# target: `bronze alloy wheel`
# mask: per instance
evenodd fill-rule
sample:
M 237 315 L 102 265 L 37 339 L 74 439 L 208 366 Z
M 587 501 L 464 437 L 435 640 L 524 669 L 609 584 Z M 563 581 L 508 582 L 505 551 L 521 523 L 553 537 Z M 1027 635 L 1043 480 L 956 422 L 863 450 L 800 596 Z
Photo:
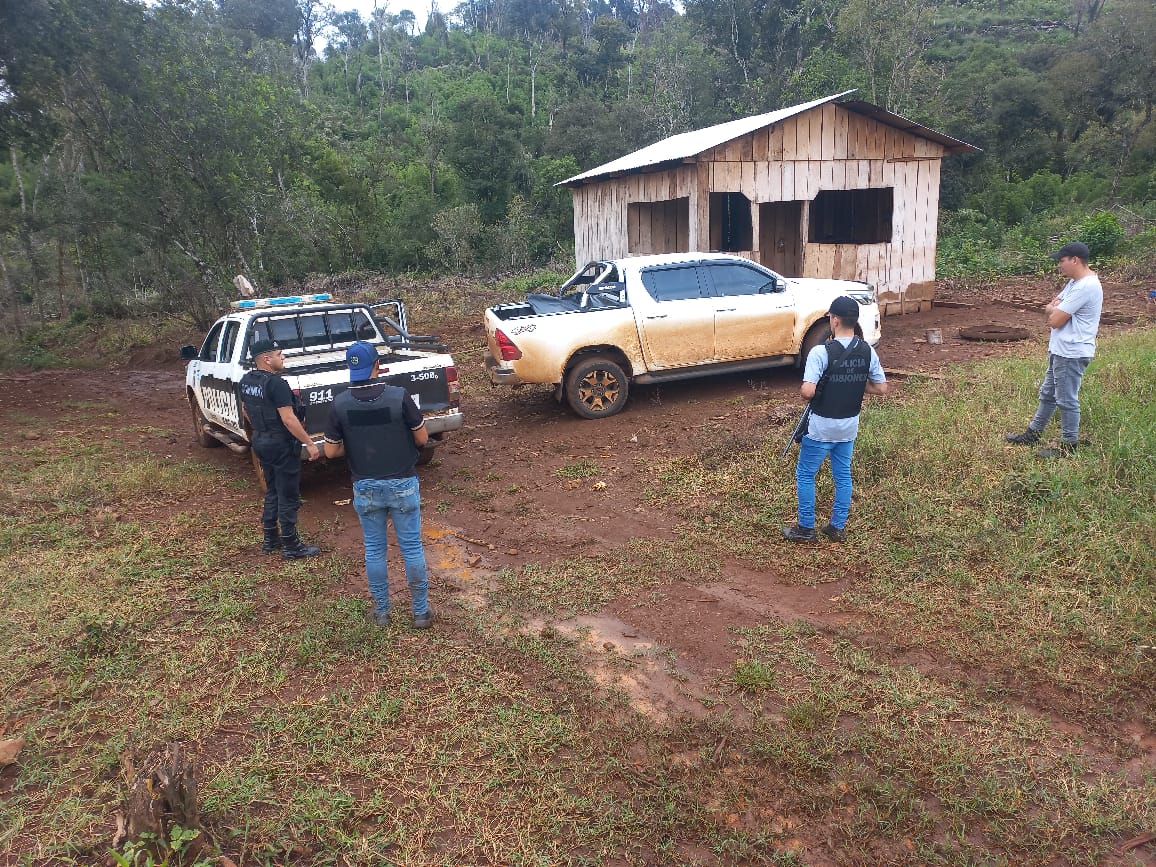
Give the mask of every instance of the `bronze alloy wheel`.
M 577 414 L 589 419 L 604 418 L 620 411 L 625 404 L 629 388 L 627 377 L 620 366 L 607 358 L 597 356 L 582 361 L 571 370 L 566 379 L 566 400 Z

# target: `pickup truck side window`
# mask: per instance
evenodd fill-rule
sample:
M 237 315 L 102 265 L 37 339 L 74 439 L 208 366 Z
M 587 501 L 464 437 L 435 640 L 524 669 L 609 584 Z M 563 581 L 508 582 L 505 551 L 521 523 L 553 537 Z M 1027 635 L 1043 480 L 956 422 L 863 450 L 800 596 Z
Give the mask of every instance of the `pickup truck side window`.
M 353 318 L 353 324 L 356 337 L 357 340 L 373 340 L 378 337 L 377 330 L 367 314 L 362 310 L 354 311 Z
M 200 360 L 208 362 L 216 362 L 218 359 L 218 351 L 223 324 L 219 321 L 211 330 L 207 336 L 200 350 L 198 357 Z
M 223 362 L 228 362 L 232 360 L 240 328 L 240 324 L 235 321 L 231 321 L 226 324 L 224 337 L 220 354 L 220 360 Z
M 692 265 L 687 267 L 669 267 L 644 270 L 641 275 L 642 282 L 650 295 L 658 302 L 709 297 L 709 289 L 704 289 L 697 266 Z
M 774 276 L 755 268 L 733 263 L 708 263 L 703 266 L 708 273 L 713 284 L 715 296 L 751 295 L 774 292 L 775 288 Z

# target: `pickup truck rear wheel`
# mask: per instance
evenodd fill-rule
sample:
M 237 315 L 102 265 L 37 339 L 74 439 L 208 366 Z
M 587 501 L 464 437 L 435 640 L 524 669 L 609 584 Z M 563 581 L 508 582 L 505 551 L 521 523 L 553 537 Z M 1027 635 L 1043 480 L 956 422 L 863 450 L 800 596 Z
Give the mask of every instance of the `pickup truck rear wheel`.
M 197 442 L 201 447 L 210 448 L 219 447 L 223 445 L 220 441 L 209 434 L 204 429 L 207 424 L 207 422 L 197 403 L 195 397 L 190 397 L 190 404 L 191 408 L 194 434 Z
M 580 362 L 567 374 L 565 392 L 567 401 L 577 414 L 588 419 L 604 418 L 616 414 L 625 406 L 629 389 L 629 382 L 622 368 L 616 363 L 605 357 L 594 356 Z

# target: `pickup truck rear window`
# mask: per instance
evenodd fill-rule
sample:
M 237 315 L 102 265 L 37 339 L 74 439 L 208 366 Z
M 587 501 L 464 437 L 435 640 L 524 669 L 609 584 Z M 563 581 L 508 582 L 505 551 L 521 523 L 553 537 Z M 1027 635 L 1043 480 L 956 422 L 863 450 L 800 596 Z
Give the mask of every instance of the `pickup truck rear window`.
M 374 340 L 378 337 L 377 329 L 365 310 L 341 310 L 324 312 L 295 314 L 265 318 L 255 321 L 250 330 L 249 340 L 272 339 L 284 350 L 313 350 L 345 345 L 359 339 Z

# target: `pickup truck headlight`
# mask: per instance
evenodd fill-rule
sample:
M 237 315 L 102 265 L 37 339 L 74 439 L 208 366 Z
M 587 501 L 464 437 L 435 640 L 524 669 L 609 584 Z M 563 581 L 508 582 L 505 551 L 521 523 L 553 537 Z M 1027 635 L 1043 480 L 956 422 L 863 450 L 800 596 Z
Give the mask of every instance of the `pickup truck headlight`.
M 863 283 L 863 288 L 850 291 L 846 294 L 861 305 L 867 305 L 875 303 L 876 299 L 874 287 L 870 284 Z

